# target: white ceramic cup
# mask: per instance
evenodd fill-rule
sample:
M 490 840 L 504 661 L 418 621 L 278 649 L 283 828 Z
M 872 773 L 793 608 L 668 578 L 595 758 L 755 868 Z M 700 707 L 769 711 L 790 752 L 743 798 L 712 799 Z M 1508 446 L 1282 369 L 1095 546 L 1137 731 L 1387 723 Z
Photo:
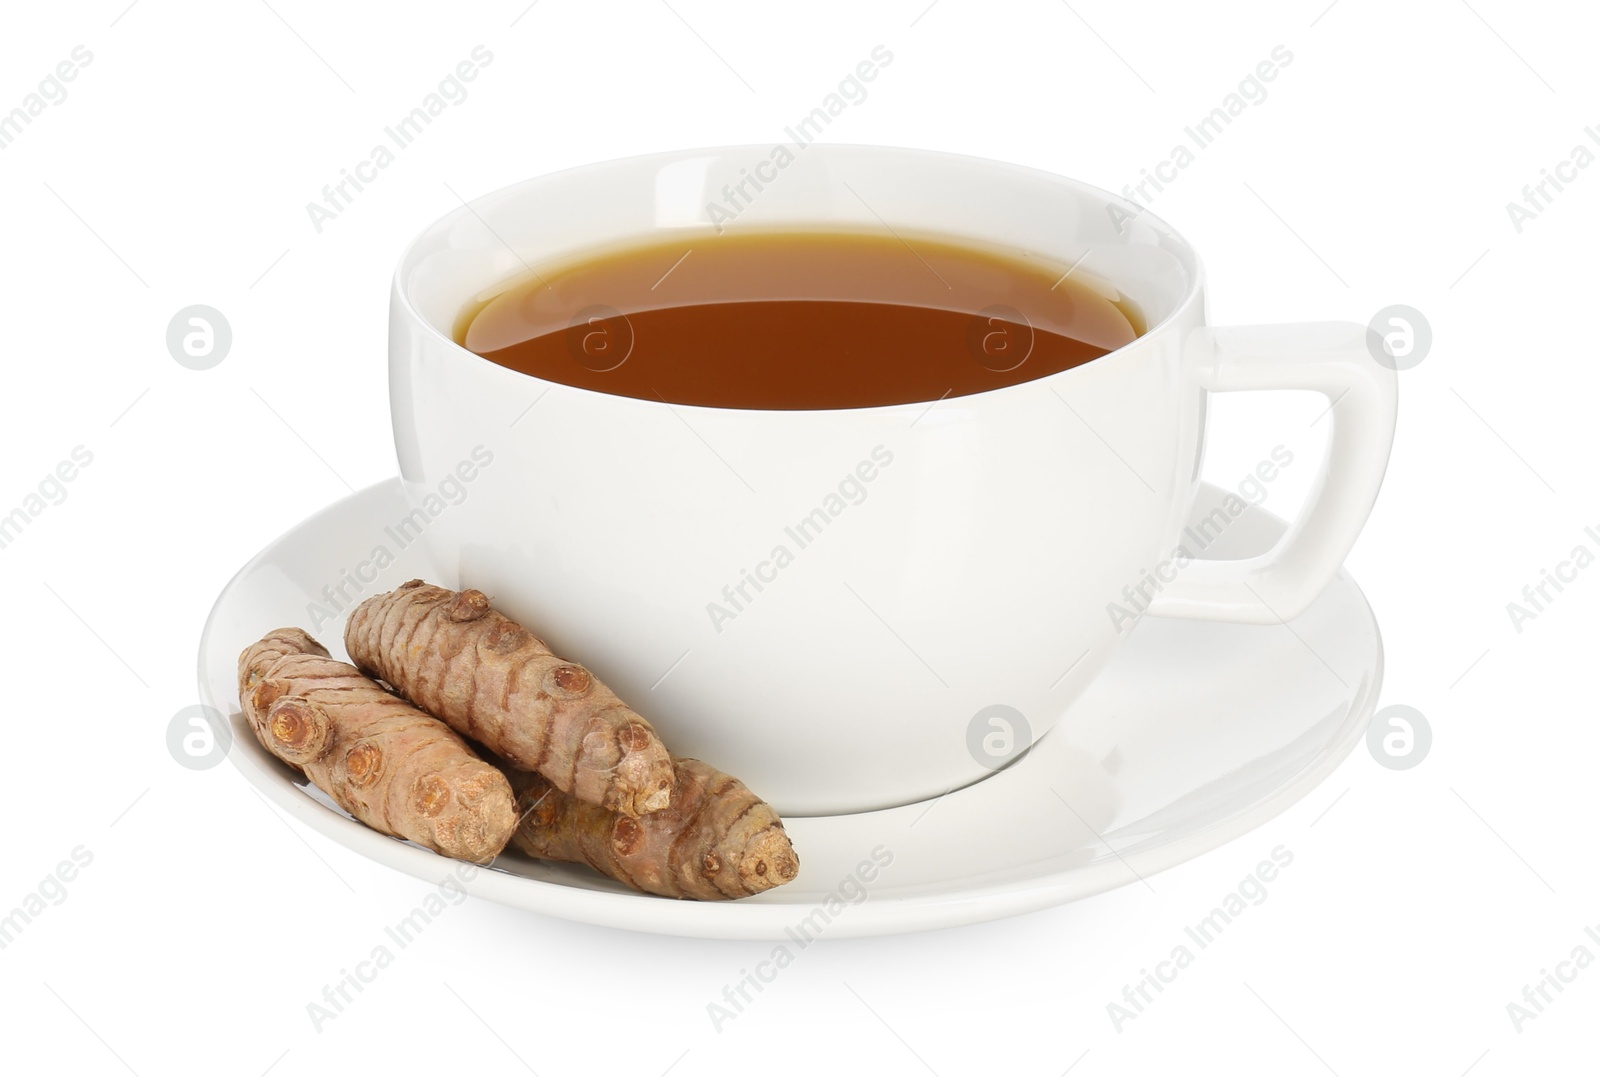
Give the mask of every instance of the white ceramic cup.
M 1340 568 L 1376 498 L 1389 453 L 1397 404 L 1393 370 L 1371 356 L 1365 327 L 1347 322 L 1219 329 L 1206 326 L 1201 267 L 1192 247 L 1161 221 L 1096 188 L 1024 167 L 914 150 L 815 144 L 781 155 L 762 145 L 668 153 L 589 166 L 521 183 L 477 200 L 428 227 L 403 256 L 394 282 L 390 346 L 393 419 L 402 478 L 415 509 L 404 535 L 425 542 L 453 584 L 480 588 L 564 656 L 588 666 L 653 723 L 675 754 L 701 758 L 740 777 L 786 815 L 843 813 L 903 804 L 978 780 L 1047 731 L 1127 635 L 1128 588 L 1151 615 L 1274 624 L 1300 614 Z M 973 238 L 1111 283 L 1141 310 L 1149 329 L 1134 342 L 1081 366 L 984 393 L 907 405 L 812 411 L 741 410 L 669 404 L 553 384 L 488 362 L 453 342 L 454 325 L 475 295 L 593 248 L 676 236 L 687 248 L 719 238 L 709 208 L 744 179 L 749 200 L 723 229 L 832 226 Z M 1275 550 L 1247 561 L 1187 561 L 1186 517 L 1198 483 L 1209 392 L 1309 388 L 1330 398 L 1331 447 L 1304 510 Z

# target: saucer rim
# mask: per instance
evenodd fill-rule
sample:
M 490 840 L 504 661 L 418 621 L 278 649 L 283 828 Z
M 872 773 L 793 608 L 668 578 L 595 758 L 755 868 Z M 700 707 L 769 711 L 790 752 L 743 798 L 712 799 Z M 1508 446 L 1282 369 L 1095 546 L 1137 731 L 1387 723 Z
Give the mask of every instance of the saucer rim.
M 230 577 L 214 601 L 201 632 L 197 665 L 200 702 L 223 714 L 233 733 L 226 758 L 274 805 L 349 851 L 434 884 L 454 875 L 466 892 L 512 907 L 587 924 L 672 936 L 752 941 L 792 939 L 785 931 L 822 903 L 816 900 L 785 900 L 782 889 L 737 902 L 674 901 L 647 894 L 617 892 L 534 878 L 486 864 L 461 880 L 462 864 L 372 829 L 304 792 L 285 766 L 257 743 L 231 698 L 217 699 L 211 689 L 217 649 L 213 641 L 218 620 L 239 586 L 291 539 L 352 511 L 402 481 L 396 475 L 338 499 L 278 535 Z M 1386 670 L 1381 631 L 1369 601 L 1346 569 L 1337 574 L 1361 601 L 1360 613 L 1373 633 L 1375 653 L 1370 682 L 1352 693 L 1339 729 L 1302 770 L 1247 807 L 1226 818 L 1153 846 L 1025 879 L 902 896 L 885 887 L 826 925 L 826 938 L 876 937 L 967 925 L 1046 909 L 1116 889 L 1179 865 L 1225 845 L 1275 819 L 1315 789 L 1344 762 L 1362 738 L 1376 706 Z M 821 820 L 872 820 L 961 795 L 959 791 L 877 811 L 806 817 Z M 1008 768 L 965 788 L 1006 780 Z M 1254 508 L 1287 527 L 1277 515 Z

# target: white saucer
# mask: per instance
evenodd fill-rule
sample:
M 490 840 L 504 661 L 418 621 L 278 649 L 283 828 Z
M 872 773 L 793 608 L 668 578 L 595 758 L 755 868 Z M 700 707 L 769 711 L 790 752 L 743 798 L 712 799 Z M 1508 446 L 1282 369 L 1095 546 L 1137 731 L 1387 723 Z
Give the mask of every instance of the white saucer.
M 994 919 L 1071 901 L 1133 882 L 1219 847 L 1286 810 L 1329 775 L 1362 737 L 1379 691 L 1383 651 L 1374 617 L 1355 582 L 1343 572 L 1307 613 L 1286 625 L 1263 627 L 1147 618 L 1053 731 L 1009 767 L 937 800 L 874 812 L 785 821 L 801 861 L 801 875 L 787 887 L 736 902 L 696 903 L 636 894 L 579 866 L 536 862 L 512 851 L 463 883 L 470 892 L 505 904 L 578 921 L 658 933 L 713 938 L 794 940 L 892 934 Z M 323 588 L 341 586 L 354 601 L 418 576 L 453 587 L 459 583 L 414 543 L 402 551 L 384 529 L 409 512 L 395 479 L 346 498 L 299 525 L 248 563 L 220 594 L 202 636 L 199 665 L 201 700 L 232 717 L 231 760 L 267 797 L 307 825 L 363 855 L 434 883 L 454 870 L 453 861 L 363 827 L 259 747 L 237 710 L 236 656 L 269 629 L 292 624 L 309 629 L 342 658 L 343 617 L 314 627 L 308 606 L 327 603 Z M 1251 508 L 1205 552 L 1225 559 L 1267 550 L 1286 526 L 1267 512 Z M 396 558 L 369 583 L 356 578 L 379 544 Z M 1223 491 L 1206 487 L 1199 515 L 1221 503 Z

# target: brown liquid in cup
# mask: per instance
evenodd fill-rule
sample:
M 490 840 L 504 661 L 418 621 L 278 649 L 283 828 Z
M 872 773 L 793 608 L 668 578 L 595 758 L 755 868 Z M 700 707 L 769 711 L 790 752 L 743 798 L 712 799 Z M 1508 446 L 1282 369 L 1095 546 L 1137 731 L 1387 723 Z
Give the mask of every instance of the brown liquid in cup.
M 610 249 L 537 271 L 472 304 L 457 321 L 457 343 L 496 363 L 553 382 L 619 395 L 690 405 L 751 409 L 844 409 L 922 402 L 979 393 L 1034 379 L 1088 362 L 1135 339 L 1144 329 L 1134 305 L 1071 264 L 984 248 L 958 239 L 889 233 L 799 230 L 790 232 L 735 232 Z

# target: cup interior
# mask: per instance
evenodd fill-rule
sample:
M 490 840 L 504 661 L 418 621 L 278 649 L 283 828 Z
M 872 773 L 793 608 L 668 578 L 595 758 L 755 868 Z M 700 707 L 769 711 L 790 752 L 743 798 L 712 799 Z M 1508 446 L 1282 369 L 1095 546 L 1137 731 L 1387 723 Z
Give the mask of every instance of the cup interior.
M 397 295 L 427 330 L 455 346 L 464 313 L 521 279 L 597 250 L 651 240 L 709 241 L 722 230 L 889 229 L 900 235 L 936 235 L 1050 263 L 1136 307 L 1144 333 L 1152 332 L 1184 306 L 1200 287 L 1201 271 L 1195 252 L 1174 230 L 1153 215 L 1103 190 L 1035 169 L 950 154 L 882 147 L 786 143 L 664 153 L 591 165 L 518 183 L 475 200 L 429 226 L 403 255 L 397 274 Z

